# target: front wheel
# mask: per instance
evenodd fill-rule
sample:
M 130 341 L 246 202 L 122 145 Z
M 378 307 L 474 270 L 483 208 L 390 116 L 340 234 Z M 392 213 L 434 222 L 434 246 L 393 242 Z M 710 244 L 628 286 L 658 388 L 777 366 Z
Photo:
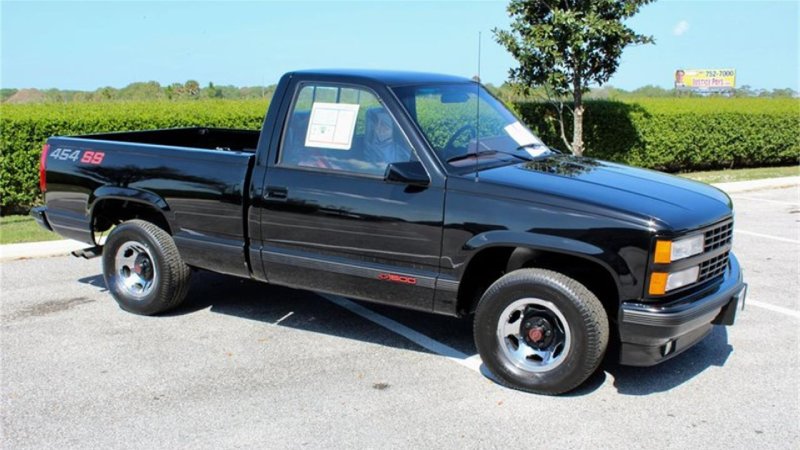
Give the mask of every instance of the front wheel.
M 153 315 L 173 308 L 180 304 L 187 294 L 191 272 L 189 267 L 183 262 L 172 238 L 167 232 L 151 223 L 140 220 L 130 220 L 116 227 L 108 237 L 103 250 L 103 273 L 107 288 L 122 309 L 136 314 Z
M 601 303 L 593 293 L 580 283 L 560 273 L 541 269 L 521 269 L 505 275 L 492 284 L 482 297 L 476 310 L 474 332 L 475 342 L 484 363 L 500 382 L 510 387 L 534 393 L 553 395 L 570 391 L 585 381 L 599 366 L 607 347 L 609 335 L 608 319 Z

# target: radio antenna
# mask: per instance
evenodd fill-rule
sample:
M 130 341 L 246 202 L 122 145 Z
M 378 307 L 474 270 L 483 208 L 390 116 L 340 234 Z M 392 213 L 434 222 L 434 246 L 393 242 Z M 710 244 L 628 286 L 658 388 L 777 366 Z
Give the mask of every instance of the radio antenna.
M 476 138 L 475 161 L 475 183 L 479 182 L 479 172 L 478 167 L 480 148 L 480 97 L 481 75 L 481 33 L 479 30 L 478 37 L 477 62 L 478 64 L 477 69 L 476 92 Z

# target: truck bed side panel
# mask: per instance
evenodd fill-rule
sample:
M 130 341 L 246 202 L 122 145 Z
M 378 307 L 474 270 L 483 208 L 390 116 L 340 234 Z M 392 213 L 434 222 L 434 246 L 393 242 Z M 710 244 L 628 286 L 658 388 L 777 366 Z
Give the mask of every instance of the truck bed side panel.
M 243 215 L 246 207 L 245 184 L 249 166 L 254 156 L 251 152 L 219 151 L 74 138 L 54 138 L 49 141 L 51 148 L 47 164 L 48 187 L 46 197 L 48 219 L 56 232 L 70 238 L 92 243 L 91 224 L 93 207 L 107 199 L 130 200 L 149 204 L 162 212 L 183 258 L 189 265 L 241 276 L 249 276 L 245 255 L 246 233 Z M 77 161 L 52 157 L 57 149 L 68 150 L 57 154 L 62 155 L 79 150 L 81 155 L 88 151 L 105 153 L 100 164 L 88 164 Z

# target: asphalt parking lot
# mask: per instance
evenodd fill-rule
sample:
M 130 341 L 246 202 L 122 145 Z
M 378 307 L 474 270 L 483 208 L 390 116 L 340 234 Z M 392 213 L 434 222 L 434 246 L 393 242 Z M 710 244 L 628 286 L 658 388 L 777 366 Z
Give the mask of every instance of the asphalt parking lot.
M 485 448 L 532 447 L 717 448 L 799 448 L 800 435 L 800 189 L 796 186 L 732 194 L 736 205 L 735 248 L 749 284 L 748 305 L 731 328 L 718 327 L 700 344 L 669 362 L 650 368 L 622 367 L 607 358 L 600 372 L 568 396 L 546 397 L 517 392 L 497 385 L 483 373 L 472 340 L 469 322 L 366 304 L 201 272 L 195 274 L 187 303 L 170 315 L 141 318 L 121 311 L 104 289 L 99 259 L 85 261 L 65 256 L 2 262 L 2 343 L 2 448 L 193 448 L 404 447 Z

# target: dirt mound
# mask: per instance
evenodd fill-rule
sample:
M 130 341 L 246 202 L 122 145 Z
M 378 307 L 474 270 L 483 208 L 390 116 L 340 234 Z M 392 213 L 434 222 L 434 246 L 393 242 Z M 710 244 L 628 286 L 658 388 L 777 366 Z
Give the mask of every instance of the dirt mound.
M 36 89 L 21 89 L 13 95 L 7 99 L 5 103 L 13 104 L 34 103 L 42 103 L 46 101 L 46 95 L 42 92 Z

